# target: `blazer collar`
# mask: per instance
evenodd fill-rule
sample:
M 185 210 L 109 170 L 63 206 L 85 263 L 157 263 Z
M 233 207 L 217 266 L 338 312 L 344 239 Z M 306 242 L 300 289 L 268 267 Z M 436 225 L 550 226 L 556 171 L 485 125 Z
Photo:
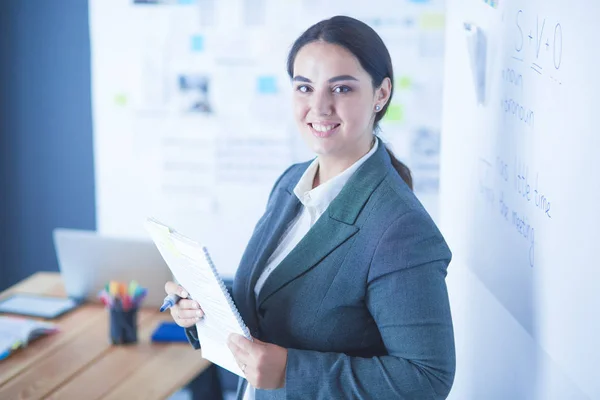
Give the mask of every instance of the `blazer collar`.
M 314 267 L 331 252 L 356 233 L 360 229 L 354 225 L 361 211 L 374 191 L 393 167 L 383 142 L 379 139 L 379 148 L 355 173 L 346 184 L 338 196 L 333 200 L 328 209 L 298 244 L 269 276 L 260 292 L 255 304 L 259 306 L 269 297 L 290 282 Z M 258 258 L 257 267 L 252 275 L 249 290 L 253 291 L 254 286 L 268 259 L 275 249 L 280 238 L 287 226 L 299 210 L 300 202 L 292 192 L 299 179 L 293 179 L 285 189 L 287 196 L 282 196 L 283 212 L 273 223 L 272 234 L 263 242 L 260 256 Z
M 390 158 L 385 145 L 381 139 L 377 137 L 378 143 L 378 147 L 375 153 L 365 161 L 351 177 L 337 197 L 331 203 L 329 209 L 329 215 L 335 219 L 348 224 L 354 224 L 360 212 L 368 199 L 389 171 L 393 169 Z M 299 171 L 296 178 L 290 180 L 285 190 L 290 195 L 295 197 L 294 190 L 304 171 Z
M 383 180 L 392 167 L 390 159 L 385 146 L 381 139 L 377 138 L 379 142 L 377 151 L 362 165 L 350 179 L 339 194 L 330 205 L 329 210 L 329 216 L 334 219 L 344 223 L 353 225 L 356 221 L 360 212 L 374 191 Z

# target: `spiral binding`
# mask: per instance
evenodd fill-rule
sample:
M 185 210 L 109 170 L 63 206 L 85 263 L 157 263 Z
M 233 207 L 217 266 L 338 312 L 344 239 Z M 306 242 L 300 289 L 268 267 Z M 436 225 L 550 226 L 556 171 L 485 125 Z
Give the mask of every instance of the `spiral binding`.
M 217 280 L 218 283 L 222 291 L 226 296 L 226 300 L 230 308 L 233 312 L 237 321 L 245 336 L 249 339 L 251 338 L 250 332 L 248 328 L 245 324 L 242 317 L 237 308 L 231 296 L 218 272 L 206 247 L 202 246 L 202 250 L 209 265 L 213 274 Z

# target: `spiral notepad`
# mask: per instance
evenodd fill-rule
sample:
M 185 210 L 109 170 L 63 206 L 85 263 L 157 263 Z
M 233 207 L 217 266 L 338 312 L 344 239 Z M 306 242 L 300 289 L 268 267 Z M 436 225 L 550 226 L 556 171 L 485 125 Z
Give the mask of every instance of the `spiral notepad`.
M 251 340 L 251 335 L 216 268 L 206 247 L 182 235 L 165 225 L 149 217 L 146 223 L 146 227 L 158 249 L 176 279 L 201 306 L 205 315 L 196 325 L 199 340 L 204 358 L 240 376 L 245 376 L 237 364 L 227 345 L 227 339 L 230 333 L 237 333 Z
M 243 335 L 249 339 L 251 338 L 249 330 L 245 324 L 242 317 L 239 312 L 231 296 L 218 272 L 206 247 L 203 246 L 202 248 L 206 260 L 211 269 L 212 272 L 220 287 L 221 291 L 225 296 L 230 309 L 235 315 L 235 317 L 239 325 L 243 332 Z

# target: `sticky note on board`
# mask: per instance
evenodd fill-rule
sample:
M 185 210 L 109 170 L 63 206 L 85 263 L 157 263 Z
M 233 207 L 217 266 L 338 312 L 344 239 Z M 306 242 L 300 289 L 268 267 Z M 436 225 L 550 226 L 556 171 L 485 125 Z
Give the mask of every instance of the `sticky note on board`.
M 204 37 L 200 35 L 193 35 L 191 38 L 191 50 L 195 52 L 202 52 L 204 49 Z
M 445 25 L 445 15 L 442 13 L 425 13 L 420 16 L 419 21 L 419 25 L 421 29 L 433 30 L 436 29 L 443 29 Z
M 403 105 L 399 104 L 390 104 L 385 115 L 384 120 L 388 122 L 402 122 L 404 119 L 404 109 Z
M 412 85 L 412 79 L 408 76 L 401 76 L 400 78 L 396 79 L 395 83 L 397 88 L 400 89 L 405 90 L 409 89 Z
M 493 8 L 497 9 L 499 4 L 499 0 L 483 0 L 485 3 L 489 5 Z
M 262 94 L 273 94 L 278 92 L 277 87 L 277 82 L 275 76 L 259 76 L 257 82 L 257 91 Z
M 115 95 L 115 103 L 120 106 L 125 106 L 127 103 L 127 96 L 124 94 L 119 94 Z

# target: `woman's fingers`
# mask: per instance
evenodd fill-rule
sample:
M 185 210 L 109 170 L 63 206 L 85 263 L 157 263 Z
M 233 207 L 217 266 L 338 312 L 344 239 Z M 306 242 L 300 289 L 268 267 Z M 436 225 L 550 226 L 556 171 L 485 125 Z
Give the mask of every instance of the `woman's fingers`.
M 175 294 L 182 298 L 177 304 L 170 308 L 171 315 L 173 319 L 178 325 L 186 328 L 192 326 L 205 315 L 204 314 L 200 306 L 195 300 L 187 299 L 188 294 L 183 287 L 174 282 L 170 281 L 165 283 L 165 290 L 168 295 Z
M 182 299 L 176 304 L 182 309 L 201 309 L 200 305 L 195 301 L 193 300 L 186 299 Z
M 186 328 L 190 327 L 194 325 L 195 325 L 198 320 L 197 318 L 180 318 L 176 313 L 176 311 L 172 310 L 171 313 L 174 320 L 179 326 Z
M 165 283 L 165 292 L 168 294 L 177 294 L 178 292 L 179 285 L 177 283 L 170 281 L 169 281 Z
M 204 313 L 200 306 L 196 301 L 187 299 L 181 299 L 175 306 L 171 307 L 171 313 L 174 318 L 183 320 L 188 319 L 193 320 L 195 324 L 195 322 L 203 317 Z
M 175 307 L 170 308 L 171 315 L 174 321 L 180 326 L 185 328 L 190 327 L 194 325 L 201 319 L 203 314 L 200 309 L 182 309 L 177 306 L 173 306 Z
M 170 281 L 167 281 L 165 285 L 165 292 L 168 294 L 175 294 L 183 298 L 187 298 L 188 294 L 186 290 L 180 285 L 174 282 Z
M 179 309 L 174 310 L 174 312 L 179 318 L 184 319 L 200 319 L 202 318 L 204 314 L 202 310 L 198 309 L 183 309 L 179 308 Z
M 194 326 L 197 322 L 197 319 L 182 319 L 175 322 L 181 327 L 188 328 Z
M 186 318 L 186 316 L 189 318 L 196 317 L 201 318 L 205 315 L 200 305 L 196 301 L 192 300 L 183 299 L 178 302 L 177 305 L 181 311 L 182 315 L 182 318 Z

